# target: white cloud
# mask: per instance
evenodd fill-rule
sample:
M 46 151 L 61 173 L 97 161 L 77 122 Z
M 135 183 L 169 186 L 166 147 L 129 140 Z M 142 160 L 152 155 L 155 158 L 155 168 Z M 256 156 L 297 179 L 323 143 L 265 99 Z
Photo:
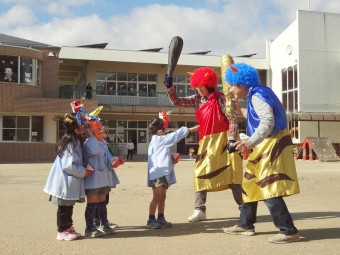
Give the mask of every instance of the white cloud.
M 70 16 L 73 14 L 73 10 L 74 8 L 78 8 L 86 5 L 90 5 L 94 4 L 95 0 L 59 0 L 57 1 L 43 0 L 44 3 L 40 6 L 41 10 L 50 14 L 54 16 Z
M 31 9 L 21 5 L 15 5 L 6 12 L 0 14 L 1 18 L 1 21 L 0 26 L 1 30 L 8 30 L 13 27 L 24 26 L 29 26 L 33 24 L 37 20 L 36 17 Z
M 1 32 L 7 34 L 58 46 L 69 46 L 108 42 L 108 48 L 134 50 L 163 47 L 163 51 L 167 51 L 170 40 L 173 36 L 178 35 L 184 39 L 184 45 L 183 52 L 187 53 L 192 52 L 210 50 L 212 55 L 219 55 L 228 53 L 234 56 L 253 53 L 258 53 L 257 57 L 265 57 L 265 40 L 276 38 L 295 18 L 297 9 L 307 9 L 307 0 L 290 1 L 282 0 L 259 0 L 255 1 L 243 0 L 234 1 L 226 0 L 205 0 L 220 6 L 218 10 L 215 6 L 211 8 L 197 9 L 172 5 L 155 4 L 132 9 L 128 15 L 113 16 L 105 20 L 98 14 L 80 17 L 72 17 L 74 9 L 77 5 L 94 4 L 94 0 L 61 0 L 57 1 L 43 0 L 45 11 L 52 14 L 52 20 L 38 23 L 32 11 L 26 7 L 16 6 L 1 15 L 4 21 L 0 25 Z M 340 2 L 336 0 L 325 1 L 315 0 L 311 2 L 311 10 L 330 12 L 340 12 Z M 65 16 L 63 19 L 55 18 L 61 15 Z

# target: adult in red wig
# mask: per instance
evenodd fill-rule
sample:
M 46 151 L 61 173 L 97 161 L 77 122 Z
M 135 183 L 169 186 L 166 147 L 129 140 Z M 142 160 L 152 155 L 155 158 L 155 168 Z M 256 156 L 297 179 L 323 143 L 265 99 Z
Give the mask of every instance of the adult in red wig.
M 216 91 L 218 80 L 218 75 L 212 68 L 208 67 L 197 68 L 193 73 L 190 73 L 190 83 L 192 88 L 196 90 L 197 94 L 186 97 L 177 97 L 176 89 L 172 82 L 172 77 L 165 76 L 164 83 L 167 88 L 167 92 L 170 99 L 174 106 L 181 107 L 194 107 L 197 121 L 200 126 L 198 131 L 199 135 L 199 146 L 195 165 L 194 174 L 195 206 L 194 212 L 188 219 L 189 222 L 194 222 L 206 219 L 206 205 L 207 192 L 215 191 L 219 191 L 231 188 L 236 203 L 240 206 L 242 205 L 242 190 L 241 186 L 242 180 L 242 167 L 236 171 L 235 166 L 231 161 L 228 150 L 234 149 L 228 143 L 229 139 L 236 141 L 238 135 L 236 119 L 228 119 L 225 114 L 225 97 L 223 93 Z

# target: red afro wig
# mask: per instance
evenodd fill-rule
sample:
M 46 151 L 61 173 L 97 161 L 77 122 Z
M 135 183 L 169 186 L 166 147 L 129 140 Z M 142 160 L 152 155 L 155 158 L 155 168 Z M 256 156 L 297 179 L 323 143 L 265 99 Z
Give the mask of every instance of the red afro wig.
M 218 76 L 217 74 L 212 68 L 208 67 L 197 68 L 193 73 L 190 73 L 190 82 L 193 89 L 194 87 L 194 89 L 199 86 L 203 86 L 212 88 L 216 88 L 217 86 L 218 80 Z

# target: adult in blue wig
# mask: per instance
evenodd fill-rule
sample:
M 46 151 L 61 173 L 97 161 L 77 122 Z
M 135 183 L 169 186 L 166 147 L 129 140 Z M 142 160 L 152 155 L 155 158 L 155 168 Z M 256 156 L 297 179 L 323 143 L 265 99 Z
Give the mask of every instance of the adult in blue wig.
M 260 85 L 259 76 L 257 70 L 253 67 L 244 63 L 238 63 L 230 66 L 226 71 L 225 79 L 231 85 L 230 92 L 233 93 L 235 101 L 235 113 L 242 113 L 247 120 L 247 133 L 249 139 L 241 141 L 235 143 L 236 148 L 240 153 L 251 152 L 246 162 L 242 185 L 243 191 L 243 204 L 240 214 L 240 218 L 236 226 L 223 229 L 226 234 L 255 235 L 255 226 L 258 201 L 264 201 L 268 208 L 276 227 L 279 228 L 280 233 L 269 238 L 269 242 L 276 243 L 287 243 L 299 240 L 299 234 L 285 203 L 282 197 L 293 195 L 300 192 L 293 154 L 293 147 L 290 134 L 287 128 L 287 123 L 285 110 L 279 99 L 270 88 Z M 247 99 L 247 108 L 241 108 L 238 103 L 238 99 Z

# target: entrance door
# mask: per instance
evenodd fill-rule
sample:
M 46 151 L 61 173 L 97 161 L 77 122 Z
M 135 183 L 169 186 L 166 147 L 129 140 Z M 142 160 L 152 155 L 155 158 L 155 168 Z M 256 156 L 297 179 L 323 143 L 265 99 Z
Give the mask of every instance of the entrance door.
M 138 149 L 136 148 L 138 148 L 137 137 L 137 130 L 128 130 L 127 135 L 128 133 L 127 137 L 127 141 L 129 141 L 131 138 L 131 142 L 132 141 L 134 145 L 134 149 L 133 154 L 137 154 Z
M 148 144 L 147 133 L 147 129 L 138 129 L 138 134 L 137 139 L 138 145 L 137 154 L 147 154 L 148 152 Z

